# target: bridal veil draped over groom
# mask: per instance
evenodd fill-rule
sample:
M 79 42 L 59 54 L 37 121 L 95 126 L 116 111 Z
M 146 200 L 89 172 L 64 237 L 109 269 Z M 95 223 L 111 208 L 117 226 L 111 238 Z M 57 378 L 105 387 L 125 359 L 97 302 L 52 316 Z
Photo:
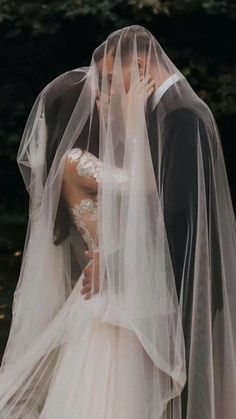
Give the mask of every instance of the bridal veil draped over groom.
M 80 407 L 89 408 L 84 397 L 81 406 L 76 398 L 73 403 L 66 389 L 60 393 L 64 381 L 69 387 L 74 374 L 79 394 L 85 394 L 92 404 L 94 391 L 100 400 L 99 386 L 89 388 L 87 380 L 81 377 L 83 353 L 90 353 L 89 332 L 93 326 L 93 316 L 103 324 L 117 326 L 127 333 L 124 358 L 130 356 L 130 369 L 119 374 L 114 366 L 111 375 L 117 387 L 115 400 L 108 384 L 106 409 L 110 409 L 111 417 L 101 414 L 97 419 L 235 419 L 236 405 L 236 236 L 235 221 L 219 132 L 212 111 L 194 91 L 182 73 L 176 67 L 150 32 L 141 26 L 133 25 L 111 33 L 105 41 L 95 49 L 89 66 L 67 71 L 50 82 L 38 96 L 28 119 L 19 149 L 17 159 L 30 199 L 29 221 L 21 272 L 14 299 L 12 324 L 0 371 L 0 413 L 5 410 L 9 419 L 22 418 L 14 407 L 19 405 L 26 418 L 50 418 L 51 407 L 65 397 L 55 419 L 61 419 L 63 405 L 69 419 L 96 419 L 91 415 L 79 416 Z M 93 155 L 77 170 L 81 181 L 80 197 L 86 198 L 85 214 L 90 209 L 94 219 L 80 221 L 80 230 L 72 220 L 62 187 L 65 156 L 72 149 L 82 165 L 81 148 Z M 64 368 L 64 376 L 56 375 L 58 358 L 57 350 L 64 346 L 72 348 L 69 366 L 74 362 L 71 374 Z M 96 179 L 98 201 L 96 211 L 90 205 L 96 193 L 84 194 L 90 178 Z M 135 379 L 132 361 L 143 373 L 144 381 Z M 130 331 L 135 339 L 133 354 L 128 344 Z M 48 391 L 51 377 L 61 385 Z M 93 229 L 97 229 L 97 248 L 90 236 Z M 78 278 L 82 280 L 82 298 L 78 299 Z M 128 408 L 112 410 L 113 401 Z M 145 354 L 140 366 L 140 346 Z M 29 406 L 39 415 L 29 416 Z M 113 333 L 108 332 L 108 343 Z

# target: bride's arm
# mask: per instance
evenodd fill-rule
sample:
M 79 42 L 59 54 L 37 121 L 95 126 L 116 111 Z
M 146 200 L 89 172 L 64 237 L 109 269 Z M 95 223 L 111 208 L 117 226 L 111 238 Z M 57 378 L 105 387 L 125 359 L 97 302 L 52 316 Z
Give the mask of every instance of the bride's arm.
M 98 181 L 101 181 L 101 170 L 103 166 L 100 160 L 90 153 L 85 151 L 83 152 L 79 149 L 72 149 L 66 159 L 64 177 L 81 193 L 96 193 L 98 188 Z M 94 291 L 99 292 L 100 254 L 98 253 L 94 253 L 90 251 L 87 256 L 93 262 L 84 268 L 83 272 L 85 276 L 82 282 L 83 288 L 81 293 L 87 293 L 85 299 L 90 298 L 91 284 L 94 278 Z M 113 174 L 114 187 L 122 188 L 129 179 L 125 170 L 114 166 L 110 172 L 109 170 L 109 181 Z M 110 257 L 112 261 L 112 266 L 118 269 L 116 261 L 118 262 L 119 256 L 119 249 L 118 249 L 111 253 Z M 107 285 L 107 273 L 105 270 L 104 283 L 102 284 L 103 290 Z
M 78 205 L 83 199 L 90 198 L 94 199 L 97 192 L 97 177 L 101 165 L 99 160 L 92 154 L 78 148 L 73 149 L 68 151 L 65 159 L 63 179 L 63 185 L 62 189 L 63 195 L 69 206 L 73 206 L 75 201 Z M 76 234 L 73 234 L 72 246 L 77 259 L 81 268 L 80 275 L 83 271 L 84 276 L 82 283 L 83 286 L 81 291 L 82 295 L 86 293 L 85 298 L 86 299 L 90 298 L 91 285 L 93 280 L 95 293 L 99 291 L 99 263 L 98 265 L 99 254 L 93 255 L 91 251 L 88 255 L 85 254 L 87 247 L 87 245 L 81 237 L 77 228 L 76 229 Z M 95 214 L 91 213 L 91 223 L 90 221 L 89 212 L 86 222 L 86 226 L 96 237 L 97 223 Z M 93 262 L 89 260 L 93 258 Z
M 97 192 L 98 187 L 97 182 L 97 178 L 101 169 L 102 165 L 99 159 L 84 150 L 78 149 L 80 148 L 76 148 L 69 151 L 68 152 L 65 158 L 64 173 L 64 179 L 68 181 L 71 185 L 78 189 L 78 191 L 82 189 L 82 190 L 90 192 Z

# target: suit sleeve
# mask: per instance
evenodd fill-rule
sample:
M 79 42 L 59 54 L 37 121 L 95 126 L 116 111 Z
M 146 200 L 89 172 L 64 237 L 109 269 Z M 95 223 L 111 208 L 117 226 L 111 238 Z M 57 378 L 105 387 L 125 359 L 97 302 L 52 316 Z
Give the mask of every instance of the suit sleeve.
M 180 293 L 184 271 L 184 264 L 187 263 L 186 269 L 189 273 L 185 283 L 188 287 L 188 280 L 192 277 L 194 261 L 194 246 L 190 245 L 195 243 L 196 233 L 198 197 L 197 190 L 197 152 L 198 130 L 198 118 L 193 112 L 184 108 L 173 112 L 166 117 L 164 129 L 164 145 L 161 165 L 163 208 L 164 217 L 169 248 L 174 272 L 178 297 Z
M 223 308 L 222 271 L 220 260 L 220 246 L 218 234 L 216 217 L 212 210 L 214 194 L 213 174 L 215 161 L 217 157 L 215 141 L 206 130 L 202 121 L 190 109 L 182 108 L 167 116 L 164 129 L 164 146 L 161 165 L 163 208 L 165 225 L 175 279 L 178 298 L 182 287 L 184 304 L 183 311 L 183 317 L 184 329 L 189 327 L 190 315 L 192 308 L 195 251 L 198 216 L 198 205 L 203 204 L 198 202 L 198 178 L 200 169 L 198 165 L 198 150 L 201 154 L 207 215 L 207 219 L 211 221 L 209 232 L 209 244 L 211 248 L 210 270 L 214 279 L 211 284 L 212 300 L 212 319 L 214 319 L 217 311 Z

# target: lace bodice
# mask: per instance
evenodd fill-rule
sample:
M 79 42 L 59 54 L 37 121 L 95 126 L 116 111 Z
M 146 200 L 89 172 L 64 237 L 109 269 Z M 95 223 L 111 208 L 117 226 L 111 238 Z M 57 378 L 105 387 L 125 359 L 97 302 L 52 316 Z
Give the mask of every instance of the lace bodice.
M 92 198 L 88 193 L 88 197 L 82 199 L 69 208 L 74 222 L 81 234 L 89 249 L 94 250 L 98 250 L 97 237 L 97 221 L 98 215 L 97 194 L 94 194 Z M 76 170 L 80 176 L 93 177 L 98 182 L 102 180 L 102 176 L 103 162 L 94 155 L 86 150 L 83 150 L 79 148 L 73 148 L 67 152 L 67 157 L 73 161 L 77 161 Z M 117 186 L 121 187 L 125 185 L 128 179 L 126 171 L 116 167 L 108 174 L 114 177 L 113 178 Z

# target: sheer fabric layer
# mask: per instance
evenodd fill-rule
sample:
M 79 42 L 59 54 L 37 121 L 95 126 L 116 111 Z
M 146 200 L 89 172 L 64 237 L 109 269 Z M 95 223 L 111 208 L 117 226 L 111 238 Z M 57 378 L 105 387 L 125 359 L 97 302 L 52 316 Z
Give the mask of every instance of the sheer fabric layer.
M 0 371 L 0 414 L 7 419 L 55 418 L 118 419 L 234 419 L 236 407 L 235 323 L 236 273 L 235 256 L 235 222 L 219 134 L 213 115 L 165 53 L 155 38 L 145 28 L 135 25 L 113 32 L 94 52 L 89 66 L 64 73 L 47 85 L 37 97 L 27 121 L 18 152 L 17 160 L 29 197 L 29 219 L 20 275 L 14 295 L 12 324 Z M 92 271 L 92 298 L 86 301 L 80 293 L 83 279 L 82 269 L 90 262 L 83 255 L 86 248 L 92 250 L 94 265 L 99 255 L 99 287 L 97 291 L 96 271 Z M 149 74 L 156 83 L 150 95 Z

